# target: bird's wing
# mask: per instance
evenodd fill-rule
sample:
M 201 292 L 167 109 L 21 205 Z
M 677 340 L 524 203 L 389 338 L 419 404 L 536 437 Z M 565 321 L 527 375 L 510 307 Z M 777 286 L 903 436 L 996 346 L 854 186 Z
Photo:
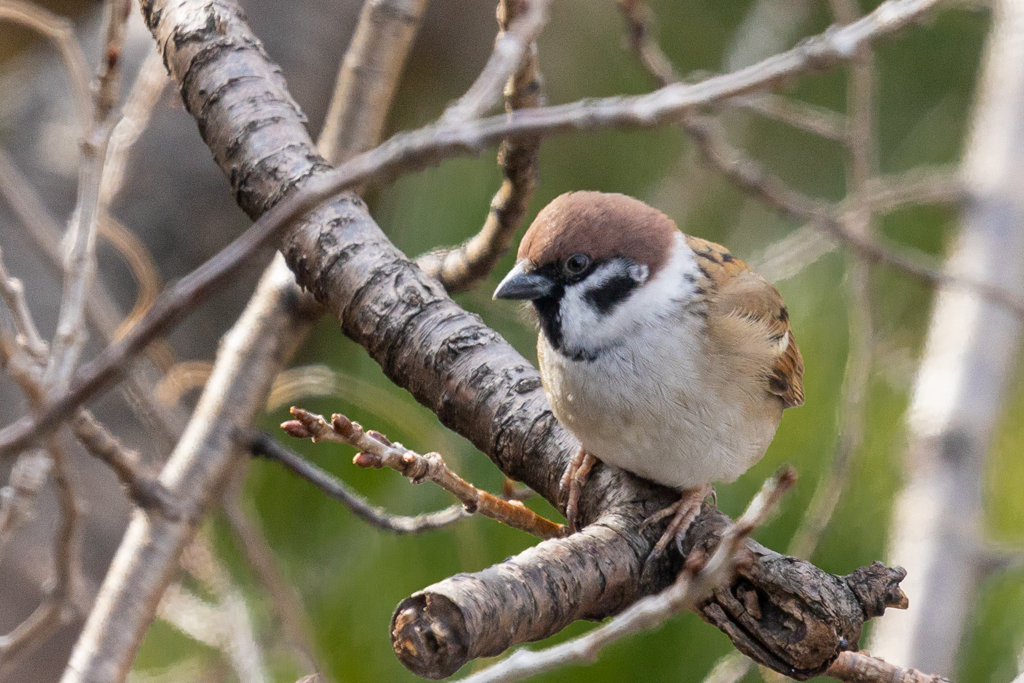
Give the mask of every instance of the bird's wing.
M 725 247 L 699 238 L 687 236 L 687 243 L 695 253 L 702 276 L 700 286 L 707 289 L 715 318 L 721 320 L 738 318 L 745 322 L 743 337 L 756 347 L 748 355 L 752 358 L 766 358 L 769 367 L 764 367 L 769 392 L 779 396 L 786 408 L 802 405 L 804 401 L 802 382 L 804 364 L 790 326 L 788 311 L 781 296 L 774 286 L 753 271 L 742 261 L 732 256 Z

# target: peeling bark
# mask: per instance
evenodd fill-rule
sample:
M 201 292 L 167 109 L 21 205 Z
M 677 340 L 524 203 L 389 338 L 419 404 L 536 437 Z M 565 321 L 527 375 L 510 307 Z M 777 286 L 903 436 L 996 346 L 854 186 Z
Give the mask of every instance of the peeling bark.
M 522 481 L 561 509 L 557 483 L 577 443 L 555 420 L 546 404 L 537 370 L 477 316 L 462 309 L 387 240 L 358 198 L 345 194 L 311 212 L 292 227 L 281 248 L 297 279 L 340 321 L 343 332 L 364 347 L 390 378 L 436 413 L 444 424 L 471 440 L 509 477 Z M 396 651 L 408 668 L 429 677 L 447 676 L 472 657 L 496 654 L 514 644 L 551 635 L 575 619 L 601 619 L 670 584 L 686 556 L 667 552 L 644 584 L 639 581 L 642 565 L 661 529 L 638 530 L 643 518 L 674 501 L 678 494 L 610 467 L 597 466 L 583 494 L 579 518 L 592 525 L 573 537 L 548 541 L 483 572 L 451 578 L 403 601 L 395 615 Z M 242 208 L 255 219 L 294 188 L 327 169 L 304 128 L 304 119 L 277 70 L 245 23 L 238 6 L 225 0 L 160 2 L 143 2 L 144 14 L 185 102 Z M 903 571 L 870 567 L 844 578 L 828 574 L 805 562 L 781 556 L 751 542 L 752 560 L 730 589 L 720 591 L 702 610 L 703 617 L 726 632 L 744 653 L 791 676 L 806 679 L 824 670 L 842 650 L 855 649 L 863 621 L 904 600 L 898 588 Z M 728 518 L 707 505 L 688 534 L 687 549 L 706 552 L 715 546 Z

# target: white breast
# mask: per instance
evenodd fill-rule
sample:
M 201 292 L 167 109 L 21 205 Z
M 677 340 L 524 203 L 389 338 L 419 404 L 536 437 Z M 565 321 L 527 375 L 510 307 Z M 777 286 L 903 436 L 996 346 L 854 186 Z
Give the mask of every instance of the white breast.
M 602 351 L 595 360 L 573 360 L 552 349 L 542 333 L 537 349 L 547 396 L 555 415 L 591 454 L 604 461 L 665 485 L 686 489 L 718 481 L 732 481 L 762 457 L 774 435 L 782 411 L 764 411 L 764 389 L 729 375 L 730 367 L 711 357 L 703 344 L 703 319 L 689 304 L 693 295 L 679 287 L 696 268 L 692 251 L 683 243 L 657 275 L 601 324 Z M 687 295 L 673 297 L 665 292 L 669 289 Z

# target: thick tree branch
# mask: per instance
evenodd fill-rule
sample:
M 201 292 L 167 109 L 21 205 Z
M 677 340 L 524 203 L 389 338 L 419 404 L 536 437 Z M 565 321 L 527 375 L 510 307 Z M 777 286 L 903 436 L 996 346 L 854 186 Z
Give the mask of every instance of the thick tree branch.
M 582 636 L 544 650 L 535 651 L 519 650 L 503 661 L 464 679 L 460 683 L 509 683 L 573 663 L 592 663 L 602 649 L 614 642 L 643 630 L 655 627 L 682 611 L 695 608 L 715 591 L 729 584 L 737 568 L 746 561 L 745 542 L 756 527 L 762 524 L 784 495 L 797 480 L 794 470 L 785 468 L 766 482 L 742 517 L 724 531 L 717 547 L 705 564 L 700 554 L 694 553 L 678 577 L 664 591 L 640 600 L 615 618 Z

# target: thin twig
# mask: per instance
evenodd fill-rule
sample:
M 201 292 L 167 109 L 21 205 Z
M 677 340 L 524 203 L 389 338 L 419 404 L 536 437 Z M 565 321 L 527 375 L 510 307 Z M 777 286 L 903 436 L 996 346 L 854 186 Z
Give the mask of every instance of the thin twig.
M 125 447 L 114 435 L 95 419 L 89 411 L 80 409 L 70 423 L 73 433 L 89 454 L 106 463 L 114 472 L 134 503 L 143 509 L 154 510 L 172 518 L 178 516 L 176 499 L 163 484 L 153 476 L 144 472 L 140 464 L 138 453 Z
M 729 100 L 726 104 L 741 107 L 757 113 L 764 117 L 772 119 L 823 138 L 845 143 L 847 136 L 846 116 L 832 110 L 795 99 L 771 93 L 762 93 L 754 95 L 738 97 Z
M 498 191 L 492 199 L 487 217 L 480 231 L 461 245 L 431 251 L 417 258 L 416 263 L 425 272 L 438 279 L 449 293 L 471 289 L 488 275 L 510 246 L 514 233 L 520 226 L 537 185 L 537 165 L 540 142 L 539 135 L 504 139 L 499 150 L 498 159 L 504 178 Z M 541 79 L 535 40 L 530 46 L 519 68 L 506 84 L 505 93 L 506 111 L 510 113 L 516 110 L 542 106 Z M 527 0 L 499 0 L 499 40 L 527 3 Z
M 154 45 L 145 59 L 125 101 L 120 119 L 113 129 L 106 159 L 106 163 L 100 188 L 101 201 L 108 207 L 122 188 L 128 164 L 129 153 L 149 124 L 157 104 L 170 81 L 161 59 Z
M 112 114 L 117 96 L 120 77 L 119 66 L 126 21 L 132 4 L 125 0 L 107 0 L 104 6 L 104 34 L 103 53 L 95 81 L 93 100 L 93 117 L 88 131 L 81 144 L 84 159 L 80 171 L 77 203 L 71 233 L 71 245 L 65 267 L 65 278 L 57 327 L 45 376 L 48 398 L 67 391 L 86 340 L 85 305 L 96 269 L 95 246 L 100 216 L 106 212 L 100 192 L 107 150 L 116 119 Z
M 859 22 L 830 31 L 756 65 L 696 84 L 674 84 L 644 96 L 607 98 L 517 112 L 510 115 L 428 128 L 397 135 L 384 145 L 356 157 L 335 170 L 310 178 L 306 185 L 279 202 L 220 253 L 164 291 L 142 321 L 120 341 L 108 347 L 79 371 L 72 389 L 55 399 L 39 416 L 26 417 L 0 431 L 0 457 L 24 447 L 42 432 L 50 430 L 74 407 L 121 376 L 128 361 L 247 264 L 250 255 L 279 236 L 298 217 L 344 189 L 372 180 L 384 180 L 454 155 L 469 155 L 510 135 L 552 134 L 574 130 L 596 130 L 611 127 L 653 127 L 679 118 L 684 112 L 757 89 L 810 69 L 821 69 L 853 57 L 860 46 L 897 30 L 932 8 L 939 0 L 889 0 Z M 1024 302 L 986 282 L 969 281 L 927 269 L 907 258 L 893 259 L 874 245 L 853 240 L 841 232 L 836 221 L 827 223 L 845 243 L 856 248 L 863 257 L 887 263 L 936 282 L 965 287 L 1024 316 Z M 814 213 L 824 212 L 817 207 L 807 207 Z
M 720 659 L 701 683 L 737 683 L 756 665 L 753 661 L 739 652 L 731 652 Z
M 290 449 L 283 446 L 266 433 L 254 433 L 249 440 L 249 447 L 253 455 L 265 457 L 276 461 L 301 478 L 311 483 L 327 496 L 342 503 L 356 516 L 375 528 L 397 534 L 416 534 L 445 527 L 470 515 L 462 504 L 454 505 L 437 512 L 421 514 L 413 517 L 394 515 L 370 503 L 341 480 L 329 474 Z
M 0 338 L 0 360 L 28 398 L 34 409 L 38 409 L 45 396 L 43 370 L 48 357 L 46 344 L 41 340 L 23 297 L 23 287 L 21 282 L 7 273 L 0 252 L 0 292 L 12 313 L 19 338 L 13 343 Z M 97 422 L 89 411 L 79 408 L 70 422 L 72 431 L 89 453 L 107 463 L 126 487 L 134 502 L 145 508 L 158 510 L 165 514 L 174 515 L 174 504 L 166 490 L 152 477 L 139 471 L 138 454 L 123 447 L 107 429 Z M 11 476 L 10 493 L 0 503 L 0 549 L 22 514 L 14 514 L 15 510 L 26 508 L 45 482 L 45 472 L 40 476 L 29 472 L 39 472 L 38 458 L 35 452 L 29 452 L 16 464 Z
M 958 168 L 935 168 L 919 167 L 903 173 L 873 178 L 866 184 L 864 192 L 857 198 L 858 203 L 876 215 L 885 215 L 909 206 L 928 204 L 958 204 L 966 198 L 967 192 Z M 793 277 L 826 254 L 835 250 L 840 244 L 822 232 L 811 222 L 767 247 L 763 253 L 748 260 L 751 267 L 770 281 L 775 282 Z M 837 213 L 844 222 L 853 207 L 849 199 L 841 202 Z M 915 259 L 923 261 L 923 255 L 918 255 Z M 889 249 L 879 243 L 879 249 Z
M 208 533 L 204 528 L 183 551 L 180 562 L 182 568 L 195 578 L 205 593 L 211 596 L 215 602 L 211 605 L 180 586 L 169 592 L 167 604 L 161 604 L 161 616 L 188 634 L 219 650 L 234 672 L 240 683 L 266 683 L 270 680 L 253 627 L 251 615 L 243 597 L 233 585 L 231 578 L 214 553 Z
M 547 6 L 551 0 L 514 0 L 525 5 L 525 11 L 514 13 L 517 15 L 497 36 L 493 50 L 485 66 L 468 91 L 445 111 L 440 119 L 440 125 L 456 125 L 480 118 L 497 103 L 507 82 L 520 68 L 522 63 L 528 59 L 536 40 L 546 20 Z
M 828 669 L 824 675 L 846 683 L 950 683 L 948 679 L 940 676 L 925 674 L 914 669 L 909 669 L 888 663 L 863 652 L 844 651 L 840 653 L 836 660 Z
M 54 544 L 54 577 L 42 601 L 30 615 L 10 632 L 0 637 L 0 678 L 4 677 L 18 658 L 25 656 L 39 647 L 73 615 L 76 583 L 78 575 L 78 557 L 77 546 L 80 515 L 76 498 L 66 467 L 67 457 L 66 450 L 57 435 L 47 439 L 47 447 L 52 464 L 52 470 L 59 507 L 59 522 Z
M 55 277 L 63 277 L 63 254 L 61 244 L 62 226 L 47 209 L 35 189 L 4 150 L 0 148 L 0 193 L 7 202 L 43 259 L 43 263 Z M 141 289 L 152 287 L 156 270 L 144 249 L 137 250 L 138 240 L 131 241 L 127 229 L 120 228 L 109 213 L 100 220 L 100 236 L 109 239 L 111 243 L 124 257 Z M 86 312 L 92 324 L 107 343 L 118 337 L 123 316 L 108 290 L 97 280 L 86 303 Z M 160 367 L 162 358 L 173 355 L 170 346 L 158 339 L 150 348 L 147 355 Z M 148 309 L 153 300 L 146 301 L 149 292 L 140 292 L 137 307 L 144 303 Z M 132 381 L 136 384 L 144 383 L 137 373 L 133 372 Z M 137 391 L 144 400 L 147 392 Z M 158 289 L 160 284 L 157 277 L 155 281 Z
M 8 272 L 3 260 L 2 250 L 0 250 L 0 295 L 10 312 L 17 336 L 16 344 L 36 362 L 44 362 L 49 353 L 49 347 L 39 334 L 26 301 L 23 283 Z
M 361 450 L 352 461 L 358 466 L 379 468 L 388 467 L 396 470 L 415 484 L 430 480 L 456 497 L 469 513 L 477 512 L 487 517 L 544 539 L 565 536 L 565 527 L 541 517 L 516 501 L 507 501 L 475 487 L 451 471 L 437 453 L 418 454 L 397 443 L 393 443 L 377 432 L 365 432 L 360 425 L 339 414 L 334 414 L 329 425 L 322 416 L 294 407 L 290 410 L 295 418 L 281 425 L 285 432 L 296 438 L 308 438 L 314 441 L 326 440 L 350 445 Z
M 795 471 L 784 468 L 764 484 L 741 518 L 725 530 L 718 546 L 706 564 L 698 570 L 692 558 L 674 583 L 659 594 L 640 600 L 612 620 L 580 637 L 544 650 L 537 651 L 519 650 L 503 661 L 481 672 L 462 679 L 462 683 L 508 683 L 573 663 L 591 663 L 606 646 L 634 633 L 655 627 L 681 611 L 691 609 L 716 589 L 730 580 L 736 569 L 744 560 L 744 544 L 751 532 L 764 521 L 796 479 Z
M 651 30 L 651 11 L 643 0 L 618 0 L 617 4 L 624 21 L 628 43 L 640 63 L 661 87 L 681 81 L 671 62 L 661 49 Z

